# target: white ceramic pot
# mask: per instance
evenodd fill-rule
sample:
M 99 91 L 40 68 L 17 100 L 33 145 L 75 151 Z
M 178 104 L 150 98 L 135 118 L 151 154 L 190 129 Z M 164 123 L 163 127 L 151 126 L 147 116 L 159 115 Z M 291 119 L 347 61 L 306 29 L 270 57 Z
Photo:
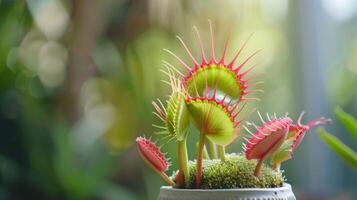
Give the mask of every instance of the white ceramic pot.
M 225 189 L 213 189 L 209 190 L 197 189 L 175 189 L 171 187 L 167 186 L 161 187 L 159 197 L 158 195 L 158 200 L 296 200 L 291 188 L 291 184 L 284 183 L 283 187 L 275 188 L 247 188 Z

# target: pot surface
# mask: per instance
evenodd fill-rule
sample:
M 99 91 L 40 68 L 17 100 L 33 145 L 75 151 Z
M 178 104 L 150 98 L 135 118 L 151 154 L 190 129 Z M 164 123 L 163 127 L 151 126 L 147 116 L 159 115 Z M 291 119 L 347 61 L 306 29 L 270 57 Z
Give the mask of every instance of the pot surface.
M 160 192 L 158 200 L 296 200 L 291 188 L 291 184 L 284 183 L 283 187 L 275 188 L 247 188 L 225 189 L 215 189 L 211 190 L 195 189 L 175 189 L 168 186 L 164 186 L 160 188 Z

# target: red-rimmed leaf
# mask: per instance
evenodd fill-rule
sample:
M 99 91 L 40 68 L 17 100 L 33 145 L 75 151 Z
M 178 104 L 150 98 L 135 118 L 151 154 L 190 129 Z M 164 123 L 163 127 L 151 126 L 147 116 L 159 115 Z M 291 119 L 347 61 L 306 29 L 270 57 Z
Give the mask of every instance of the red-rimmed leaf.
M 138 137 L 136 140 L 137 145 L 138 149 L 139 152 L 142 157 L 155 171 L 162 172 L 167 170 L 169 166 L 169 164 L 166 158 L 159 148 L 151 141 L 150 140 L 143 137 Z
M 278 148 L 279 148 L 285 139 L 289 129 L 292 120 L 287 117 L 283 117 L 285 118 L 273 119 L 270 121 L 266 122 L 259 127 L 256 127 L 257 130 L 247 142 L 245 146 L 245 152 L 247 160 L 254 159 L 263 159 L 269 154 L 273 152 Z

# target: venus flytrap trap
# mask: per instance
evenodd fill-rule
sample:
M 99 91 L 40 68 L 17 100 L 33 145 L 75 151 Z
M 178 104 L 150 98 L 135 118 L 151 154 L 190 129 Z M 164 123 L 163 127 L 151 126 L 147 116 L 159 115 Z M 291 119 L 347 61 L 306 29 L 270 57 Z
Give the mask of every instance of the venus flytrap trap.
M 284 117 L 278 118 L 275 116 L 270 117 L 267 115 L 268 120 L 266 123 L 263 119 L 259 113 L 259 115 L 263 124 L 258 127 L 253 123 L 248 123 L 253 125 L 256 130 L 255 133 L 250 132 L 248 128 L 244 127 L 252 136 L 250 139 L 247 139 L 247 143 L 244 146 L 245 155 L 248 160 L 255 159 L 259 160 L 254 171 L 254 176 L 259 176 L 261 167 L 265 159 L 267 158 L 280 147 L 283 143 L 288 133 L 292 120 L 288 117 Z
M 326 124 L 331 122 L 331 119 L 329 119 L 322 117 L 309 122 L 306 126 L 301 123 L 302 118 L 305 113 L 306 112 L 302 112 L 297 120 L 297 124 L 291 124 L 286 138 L 284 142 L 271 156 L 271 162 L 270 162 L 274 169 L 280 169 L 280 167 L 281 163 L 286 161 L 292 158 L 293 153 L 300 144 L 306 133 L 312 128 L 316 126 Z
M 256 131 L 257 132 L 253 133 L 245 126 L 243 127 L 253 136 L 249 139 L 246 139 L 247 143 L 243 146 L 246 156 L 247 160 L 253 159 L 257 159 L 258 163 L 255 169 L 254 174 L 255 176 L 259 176 L 260 168 L 262 164 L 265 159 L 270 158 L 270 162 L 274 169 L 280 169 L 281 163 L 288 160 L 292 158 L 292 154 L 300 144 L 305 134 L 309 129 L 318 125 L 325 124 L 332 121 L 323 117 L 319 118 L 315 120 L 311 121 L 306 125 L 301 124 L 302 118 L 305 112 L 302 112 L 299 117 L 296 124 L 292 124 L 292 119 L 286 116 L 281 118 L 277 118 L 275 114 L 272 116 L 267 115 L 268 121 L 265 122 L 263 118 L 259 112 L 258 113 L 260 118 L 263 124 L 258 128 L 254 123 L 247 123 L 255 127 Z
M 226 62 L 226 56 L 228 44 L 228 39 L 225 44 L 223 55 L 217 60 L 214 45 L 214 34 L 210 21 L 210 49 L 209 58 L 206 57 L 204 48 L 199 31 L 194 27 L 198 43 L 200 55 L 200 62 L 193 55 L 187 46 L 179 36 L 177 37 L 192 63 L 188 64 L 168 49 L 164 50 L 174 57 L 182 67 L 178 68 L 168 62 L 163 61 L 166 70 L 162 70 L 167 76 L 169 81 L 163 81 L 171 86 L 172 92 L 165 105 L 160 99 L 152 103 L 156 111 L 154 114 L 162 121 L 162 125 L 153 125 L 159 129 L 158 134 L 163 134 L 164 138 L 171 139 L 177 142 L 178 162 L 179 169 L 169 178 L 165 173 L 168 167 L 168 161 L 157 146 L 151 141 L 141 137 L 137 139 L 138 149 L 143 158 L 153 169 L 159 173 L 168 184 L 174 187 L 189 189 L 198 188 L 207 189 L 230 188 L 261 188 L 281 187 L 285 181 L 279 168 L 281 163 L 291 158 L 292 153 L 300 143 L 306 132 L 312 127 L 331 121 L 325 118 L 320 118 L 305 125 L 301 124 L 302 112 L 295 125 L 288 115 L 281 117 L 267 115 L 266 120 L 257 112 L 262 122 L 260 126 L 250 122 L 246 122 L 246 116 L 242 116 L 242 111 L 246 109 L 247 101 L 260 100 L 252 95 L 263 90 L 255 88 L 263 82 L 252 82 L 257 76 L 249 74 L 257 64 L 249 65 L 252 58 L 257 55 L 259 51 L 253 53 L 241 62 L 236 62 L 251 36 L 246 40 L 230 62 Z M 189 162 L 186 144 L 187 143 L 188 127 L 191 123 L 199 132 L 199 139 L 197 143 L 197 149 L 196 160 Z M 226 154 L 225 149 L 236 137 L 241 137 L 247 133 L 251 135 L 246 140 L 243 153 L 235 154 Z M 275 170 L 263 163 L 268 159 Z
M 155 171 L 160 174 L 165 181 L 171 186 L 175 186 L 175 183 L 169 178 L 165 172 L 169 167 L 169 163 L 166 157 L 165 156 L 155 144 L 151 141 L 150 140 L 143 137 L 137 137 L 136 142 L 138 147 L 138 151 L 141 156 L 146 163 Z

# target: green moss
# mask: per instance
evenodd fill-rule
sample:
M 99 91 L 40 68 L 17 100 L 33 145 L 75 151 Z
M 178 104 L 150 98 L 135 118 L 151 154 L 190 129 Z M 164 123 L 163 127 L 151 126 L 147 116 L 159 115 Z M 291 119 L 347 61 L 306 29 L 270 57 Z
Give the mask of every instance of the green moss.
M 276 171 L 272 169 L 266 165 L 263 165 L 261 172 L 259 177 L 255 177 L 253 174 L 255 168 L 256 162 L 255 160 L 247 160 L 244 155 L 234 154 L 227 154 L 226 157 L 226 161 L 222 162 L 218 159 L 212 160 L 203 160 L 203 166 L 202 189 L 246 188 L 266 188 L 281 187 L 284 181 L 283 175 L 281 171 Z M 190 161 L 190 188 L 195 188 L 196 165 L 196 161 Z M 176 171 L 172 178 L 174 179 L 177 173 Z

